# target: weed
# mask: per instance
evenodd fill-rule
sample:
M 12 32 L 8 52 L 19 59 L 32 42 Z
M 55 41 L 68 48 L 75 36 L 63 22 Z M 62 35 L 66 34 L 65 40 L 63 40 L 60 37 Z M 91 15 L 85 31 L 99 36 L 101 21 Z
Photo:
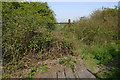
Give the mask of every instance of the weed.
M 48 72 L 49 67 L 47 66 L 45 65 L 47 64 L 42 64 L 40 69 L 40 73 Z
M 48 72 L 49 67 L 45 66 L 40 69 L 40 73 L 47 72 Z
M 72 59 L 71 61 L 71 58 L 67 59 L 63 58 L 65 59 L 59 59 L 59 63 L 65 65 L 67 65 L 68 64 L 74 73 L 74 65 L 76 62 L 76 61 Z
M 32 78 L 32 76 L 33 76 L 37 73 L 37 69 L 41 69 L 39 71 L 41 72 L 39 73 L 48 72 L 49 67 L 45 65 L 48 65 L 43 63 L 41 64 L 39 64 L 29 69 L 31 70 L 27 73 L 28 75 L 27 79 L 28 78 Z M 25 75 L 26 75 L 26 74 L 25 73 Z
M 29 75 L 28 78 L 32 78 L 32 76 L 34 76 L 36 72 L 37 68 L 36 66 L 31 68 L 29 73 L 27 74 Z

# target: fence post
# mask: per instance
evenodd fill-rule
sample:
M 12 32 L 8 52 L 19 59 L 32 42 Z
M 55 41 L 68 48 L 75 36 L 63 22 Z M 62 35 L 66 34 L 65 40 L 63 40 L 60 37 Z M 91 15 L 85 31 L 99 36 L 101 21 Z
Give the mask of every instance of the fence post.
M 68 23 L 69 29 L 69 33 L 70 31 L 70 19 L 68 19 L 68 21 L 69 25 Z

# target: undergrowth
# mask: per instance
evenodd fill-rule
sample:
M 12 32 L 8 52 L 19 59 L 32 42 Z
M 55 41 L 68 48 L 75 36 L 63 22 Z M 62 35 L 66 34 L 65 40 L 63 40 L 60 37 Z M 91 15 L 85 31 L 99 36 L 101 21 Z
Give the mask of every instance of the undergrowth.
M 97 10 L 92 13 L 89 18 L 87 17 L 82 17 L 77 21 L 72 22 L 75 24 L 71 27 L 71 31 L 69 33 L 67 28 L 64 28 L 64 31 L 63 28 L 55 29 L 58 31 L 54 31 L 53 34 L 57 36 L 56 37 L 63 39 L 64 39 L 73 45 L 73 48 L 71 49 L 73 52 L 73 54 L 81 56 L 81 58 L 85 61 L 86 65 L 92 69 L 92 70 L 94 74 L 94 68 L 99 65 L 106 65 L 112 62 L 116 61 L 118 62 L 120 57 L 119 52 L 120 54 L 120 50 L 118 38 L 118 29 L 119 31 L 118 24 L 118 8 L 116 5 L 115 8 L 104 8 L 101 10 Z M 113 77 L 111 72 L 111 76 L 107 76 L 108 78 L 112 76 Z M 57 24 L 56 27 L 57 28 Z
M 115 8 L 104 8 L 101 10 L 97 10 L 92 13 L 89 18 L 87 17 L 83 17 L 78 20 L 79 21 L 74 21 L 75 25 L 73 26 L 75 31 L 76 37 L 82 44 L 77 44 L 80 45 L 81 51 L 80 55 L 83 60 L 84 58 L 84 60 L 86 64 L 93 72 L 94 74 L 94 68 L 99 65 L 105 65 L 105 66 L 111 63 L 112 62 L 116 61 L 116 63 L 118 63 L 120 58 L 120 51 L 119 42 L 118 38 L 119 38 L 118 34 L 119 30 L 118 23 L 118 8 L 116 5 Z M 118 67 L 113 68 L 115 69 L 110 69 L 109 75 L 107 74 L 103 74 L 107 77 L 106 78 L 112 78 L 120 72 L 118 71 L 117 73 L 116 70 L 118 70 Z M 104 78 L 106 77 L 100 77 L 99 75 L 99 78 Z M 116 78 L 119 78 L 117 75 Z M 112 72 L 113 71 L 115 72 Z
M 2 13 L 3 22 L 2 20 L 3 26 L 2 42 L 3 44 L 2 48 L 3 62 L 3 72 L 2 70 L 3 75 L 2 77 L 8 76 L 8 78 L 17 77 L 19 76 L 14 74 L 15 73 L 21 71 L 24 69 L 28 69 L 32 67 L 32 64 L 29 63 L 34 63 L 34 60 L 38 60 L 37 61 L 41 60 L 54 59 L 59 58 L 65 55 L 72 54 L 72 51 L 69 49 L 72 48 L 72 45 L 67 42 L 66 40 L 57 38 L 51 33 L 52 29 L 52 25 L 47 24 L 50 23 L 56 22 L 56 20 L 54 16 L 54 12 L 50 9 L 46 2 L 45 3 L 39 2 L 34 3 L 34 2 L 11 2 L 3 2 L 2 6 L 4 9 L 2 10 L 3 14 Z M 30 77 L 34 74 L 30 73 L 32 74 Z M 35 73 L 35 70 L 34 71 Z
M 31 69 L 28 73 L 30 79 L 36 73 L 37 67 L 34 61 L 38 61 L 43 60 L 60 58 L 61 57 L 70 55 L 81 56 L 82 59 L 85 60 L 86 64 L 91 67 L 91 66 L 94 67 L 100 64 L 104 65 L 109 63 L 115 60 L 119 60 L 120 56 L 120 50 L 118 38 L 118 34 L 117 30 L 119 30 L 118 27 L 118 8 L 116 7 L 112 9 L 110 8 L 104 8 L 101 10 L 97 10 L 92 13 L 89 18 L 87 17 L 82 17 L 77 21 L 73 21 L 74 25 L 71 26 L 70 32 L 68 32 L 68 27 L 63 27 L 66 25 L 55 25 L 53 30 L 53 26 L 47 23 L 52 23 L 56 22 L 56 20 L 54 16 L 54 12 L 50 9 L 47 3 L 36 2 L 36 3 L 32 2 L 28 3 L 29 2 L 18 3 L 20 2 L 5 2 L 2 4 L 3 10 L 2 9 L 3 15 L 2 14 L 3 19 L 2 23 L 3 29 L 2 39 L 3 47 L 2 45 L 3 65 L 3 77 L 4 79 L 7 75 L 7 78 L 18 77 L 18 75 L 14 74 L 18 71 L 22 71 L 24 69 Z M 105 74 L 102 74 L 107 78 L 112 77 L 119 73 L 115 71 L 119 68 L 118 67 L 114 67 L 114 69 L 112 69 Z M 61 64 L 69 64 L 73 71 L 73 64 L 76 62 L 69 59 L 60 59 L 59 62 Z M 41 71 L 42 72 L 47 71 L 48 67 L 42 66 Z M 31 64 L 34 63 L 34 65 Z

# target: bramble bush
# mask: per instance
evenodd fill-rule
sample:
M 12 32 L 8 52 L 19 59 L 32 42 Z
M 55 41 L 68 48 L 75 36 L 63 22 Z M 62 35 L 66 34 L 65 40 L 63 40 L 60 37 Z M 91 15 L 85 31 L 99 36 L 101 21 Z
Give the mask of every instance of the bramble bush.
M 48 7 L 47 3 L 35 2 L 37 3 L 32 2 L 28 3 L 30 2 L 3 2 L 2 7 L 5 9 L 2 9 L 2 15 L 3 31 L 3 35 L 2 33 L 3 39 L 3 57 L 6 61 L 9 61 L 9 59 L 16 58 L 18 57 L 14 57 L 19 54 L 19 55 L 23 55 L 23 53 L 26 53 L 28 49 L 29 43 L 30 45 L 30 40 L 34 35 L 38 34 L 38 33 L 41 27 L 49 28 L 48 23 L 49 22 L 56 22 L 55 17 L 54 19 L 53 11 Z
M 39 56 L 41 60 L 45 60 L 49 58 L 53 58 L 60 57 L 63 55 L 69 54 L 70 53 L 70 49 L 67 49 L 70 47 L 68 43 L 67 45 L 66 42 L 59 39 L 55 37 L 51 34 L 52 28 L 53 30 L 52 25 L 47 24 L 50 23 L 56 22 L 55 16 L 54 13 L 49 7 L 45 1 L 45 3 L 39 2 L 3 2 L 2 5 L 2 24 L 3 28 L 2 41 L 2 46 L 3 64 L 3 71 L 4 77 L 7 73 L 8 74 L 10 78 L 10 73 L 17 71 L 19 67 L 20 68 L 23 67 L 24 64 L 27 64 L 25 60 L 26 56 L 29 55 L 34 55 L 39 54 Z

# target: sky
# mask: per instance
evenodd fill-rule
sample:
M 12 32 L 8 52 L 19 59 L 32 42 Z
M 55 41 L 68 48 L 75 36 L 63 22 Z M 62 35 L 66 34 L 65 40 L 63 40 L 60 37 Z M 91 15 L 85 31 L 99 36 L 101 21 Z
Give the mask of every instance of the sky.
M 79 19 L 81 17 L 85 16 L 89 17 L 90 14 L 94 11 L 98 9 L 102 9 L 102 6 L 106 8 L 109 7 L 110 8 L 114 8 L 115 5 L 119 5 L 118 4 L 117 2 L 48 2 L 49 7 L 53 10 L 56 15 L 55 17 L 56 17 L 58 22 L 67 22 L 69 18 L 70 20 L 71 18 L 71 21 Z
M 77 20 L 81 17 L 85 16 L 89 17 L 90 14 L 94 11 L 98 9 L 102 9 L 102 7 L 109 8 L 107 7 L 112 8 L 114 8 L 115 4 L 117 7 L 118 5 L 119 0 L 28 0 L 26 1 L 38 2 L 42 2 L 40 1 L 44 2 L 48 2 L 48 6 L 51 7 L 49 8 L 53 10 L 56 16 L 55 16 L 57 20 L 57 22 L 68 22 L 68 19 L 71 19 L 71 23 L 73 20 Z
M 41 2 L 119 2 L 119 0 L 22 0 L 25 1 L 36 1 L 34 2 L 38 1 L 37 2 L 43 1 Z M 4 1 L 5 1 L 6 0 L 4 0 Z M 11 0 L 9 0 L 9 1 L 10 1 Z M 12 0 L 12 1 L 13 1 L 14 0 Z

